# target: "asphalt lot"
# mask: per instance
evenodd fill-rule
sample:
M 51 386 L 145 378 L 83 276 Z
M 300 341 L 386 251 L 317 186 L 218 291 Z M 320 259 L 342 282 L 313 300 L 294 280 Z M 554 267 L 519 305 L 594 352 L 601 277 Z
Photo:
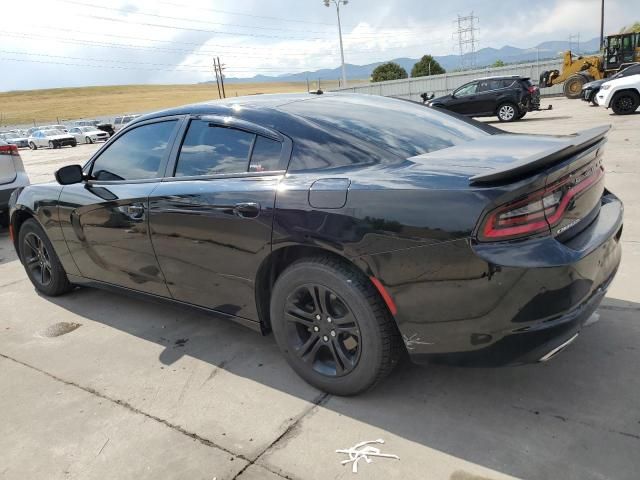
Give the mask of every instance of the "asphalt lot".
M 353 399 L 324 395 L 298 378 L 280 356 L 272 337 L 264 337 L 221 318 L 91 289 L 80 289 L 55 300 L 39 296 L 30 284 L 9 243 L 6 230 L 0 233 L 0 478 L 7 479 L 158 479 L 320 479 L 335 478 L 487 480 L 513 477 L 531 479 L 637 479 L 640 468 L 640 290 L 637 286 L 640 262 L 640 114 L 619 118 L 578 100 L 549 99 L 555 110 L 530 114 L 521 122 L 500 126 L 515 132 L 565 134 L 607 123 L 614 124 L 605 156 L 608 188 L 624 199 L 626 220 L 623 236 L 623 264 L 599 312 L 600 320 L 584 330 L 576 342 L 549 363 L 519 367 L 491 369 L 403 365 L 373 392 Z M 64 164 L 83 163 L 98 146 L 82 144 L 75 148 L 20 152 L 33 183 L 51 180 L 53 171 Z M 399 460 L 374 458 L 371 464 L 360 462 L 357 476 L 335 450 L 378 438 L 386 440 L 381 451 L 399 455 Z M 56 332 L 50 327 L 64 322 Z

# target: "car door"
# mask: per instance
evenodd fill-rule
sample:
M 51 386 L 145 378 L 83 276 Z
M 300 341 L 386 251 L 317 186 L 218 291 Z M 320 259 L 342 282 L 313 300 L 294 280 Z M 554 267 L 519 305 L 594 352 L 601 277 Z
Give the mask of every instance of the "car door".
M 473 82 L 466 84 L 454 91 L 451 99 L 447 106 L 448 109 L 460 114 L 469 115 L 474 113 L 473 109 L 478 86 L 477 82 Z
M 84 141 L 83 133 L 82 132 L 80 128 L 76 127 L 72 128 L 69 132 L 76 140 L 76 141 L 80 142 Z
M 64 187 L 59 198 L 59 208 L 64 237 L 81 275 L 87 278 L 161 296 L 169 296 L 164 279 L 157 263 L 148 232 L 148 196 L 159 182 L 168 160 L 182 117 L 165 117 L 133 125 L 97 153 L 84 168 L 89 180 Z
M 150 199 L 150 228 L 153 245 L 170 292 L 175 299 L 252 320 L 258 320 L 255 298 L 254 283 L 260 264 L 271 251 L 272 224 L 276 190 L 287 164 L 291 150 L 291 140 L 276 132 L 236 119 L 205 116 L 190 118 L 182 145 L 177 148 L 174 162 L 170 166 L 166 177 L 152 193 Z
M 473 109 L 475 114 L 480 115 L 491 115 L 495 113 L 499 96 L 504 92 L 502 80 L 492 79 L 478 81 L 478 88 L 476 97 L 474 101 Z

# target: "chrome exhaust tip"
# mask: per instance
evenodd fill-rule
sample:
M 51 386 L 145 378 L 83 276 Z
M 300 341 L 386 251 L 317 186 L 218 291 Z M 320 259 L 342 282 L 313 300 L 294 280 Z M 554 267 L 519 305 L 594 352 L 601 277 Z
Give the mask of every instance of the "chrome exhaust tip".
M 540 362 L 545 362 L 549 360 L 569 345 L 577 338 L 579 334 L 577 333 L 570 338 L 561 344 L 550 351 L 538 360 Z

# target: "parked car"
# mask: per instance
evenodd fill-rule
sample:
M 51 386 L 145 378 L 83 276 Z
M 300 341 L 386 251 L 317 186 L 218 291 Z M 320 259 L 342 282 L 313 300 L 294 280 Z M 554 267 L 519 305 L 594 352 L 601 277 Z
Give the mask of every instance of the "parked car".
M 640 105 L 640 74 L 629 76 L 609 81 L 602 85 L 596 97 L 599 105 L 607 108 L 611 108 L 615 114 L 625 115 L 634 113 Z
M 120 117 L 116 117 L 114 121 L 114 130 L 117 131 L 121 129 L 127 124 L 133 120 L 139 117 L 140 115 L 135 114 L 131 114 L 129 115 L 122 116 Z
M 587 83 L 582 87 L 582 95 L 581 97 L 583 101 L 591 102 L 594 105 L 598 106 L 596 96 L 602 85 L 612 80 L 628 76 L 640 74 L 640 63 L 636 63 L 627 66 L 619 72 L 608 78 L 594 81 Z
M 94 127 L 105 132 L 111 137 L 115 132 L 114 126 L 111 124 L 106 122 L 102 122 L 97 120 L 83 120 L 79 121 L 72 122 L 74 126 L 83 127 L 83 126 Z
M 0 138 L 0 226 L 5 226 L 8 224 L 9 200 L 11 193 L 17 188 L 26 186 L 30 183 L 17 147 L 15 144 L 9 144 Z
M 23 148 L 28 146 L 28 138 L 18 133 L 10 132 L 0 133 L 0 139 L 4 140 L 7 143 L 15 145 L 19 148 Z
M 435 98 L 426 102 L 428 106 L 446 109 L 467 116 L 476 117 L 497 116 L 500 121 L 505 122 L 515 121 L 524 117 L 527 112 L 540 109 L 540 90 L 532 84 L 529 78 L 517 76 L 501 76 L 477 79 L 458 88 L 451 94 Z
M 47 129 L 45 130 L 36 130 L 28 139 L 28 145 L 30 149 L 37 150 L 39 147 L 60 148 L 64 146 L 68 146 L 75 147 L 77 144 L 75 137 L 67 133 L 54 129 Z
M 69 130 L 69 134 L 75 138 L 77 142 L 88 143 L 88 144 L 93 143 L 97 141 L 104 141 L 108 140 L 109 136 L 107 132 L 97 129 L 96 127 L 83 126 L 81 127 L 71 127 Z
M 272 331 L 286 360 L 303 379 L 325 391 L 346 396 L 367 390 L 392 370 L 404 350 L 416 363 L 435 358 L 491 365 L 546 361 L 574 340 L 601 301 L 620 263 L 623 208 L 621 201 L 604 187 L 603 149 L 609 127 L 598 127 L 569 136 L 512 134 L 458 115 L 411 102 L 377 96 L 325 93 L 237 98 L 171 109 L 137 118 L 82 166 L 67 165 L 56 172 L 57 183 L 27 187 L 12 199 L 11 214 L 15 245 L 34 288 L 46 295 L 61 295 L 79 284 L 115 288 L 216 312 L 263 333 Z

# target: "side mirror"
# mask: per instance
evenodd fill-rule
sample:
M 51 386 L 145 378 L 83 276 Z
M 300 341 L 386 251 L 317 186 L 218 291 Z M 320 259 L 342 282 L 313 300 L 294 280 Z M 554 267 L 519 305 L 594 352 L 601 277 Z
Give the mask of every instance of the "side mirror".
M 80 183 L 84 180 L 84 176 L 82 168 L 80 165 L 69 165 L 61 168 L 54 173 L 57 182 L 62 185 L 67 185 Z

